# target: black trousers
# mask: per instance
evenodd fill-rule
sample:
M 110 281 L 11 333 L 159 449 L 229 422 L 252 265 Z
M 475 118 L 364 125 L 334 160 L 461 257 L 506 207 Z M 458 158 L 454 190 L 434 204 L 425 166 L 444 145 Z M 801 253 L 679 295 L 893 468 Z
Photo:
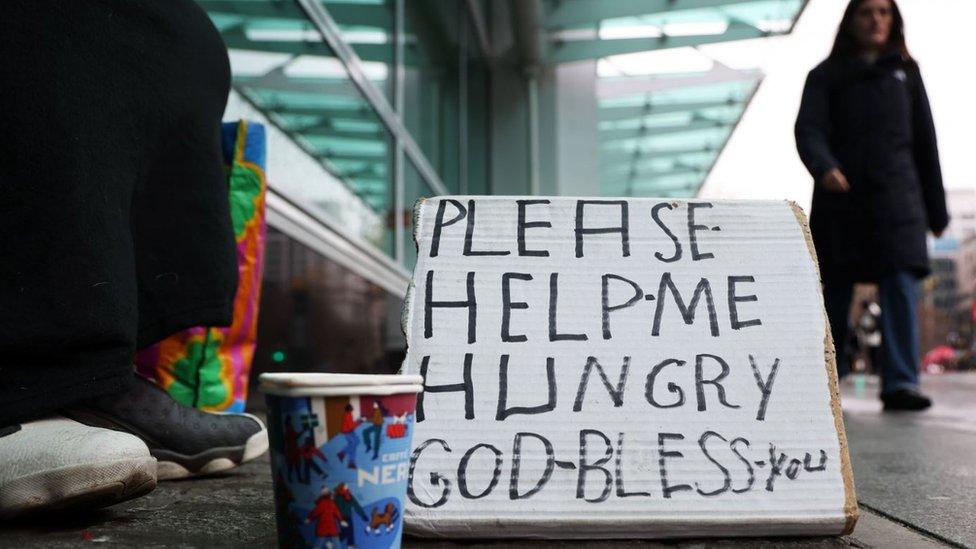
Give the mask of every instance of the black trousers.
M 238 275 L 220 142 L 220 122 L 229 89 L 230 71 L 226 49 L 208 16 L 190 0 L 12 0 L 4 2 L 0 19 L 0 411 L 0 425 L 33 419 L 85 398 L 121 391 L 132 377 L 133 352 L 191 325 L 229 325 Z

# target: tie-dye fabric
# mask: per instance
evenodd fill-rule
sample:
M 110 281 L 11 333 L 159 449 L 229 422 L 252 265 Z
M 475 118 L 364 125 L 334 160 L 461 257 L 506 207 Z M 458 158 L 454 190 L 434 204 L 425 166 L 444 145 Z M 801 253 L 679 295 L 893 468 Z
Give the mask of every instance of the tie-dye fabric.
M 237 246 L 239 278 L 233 313 L 233 324 L 229 327 L 197 327 L 185 330 L 139 352 L 136 358 L 138 372 L 162 385 L 178 402 L 207 410 L 242 412 L 246 401 L 249 373 L 255 346 L 265 240 L 265 169 L 266 143 L 265 128 L 260 124 L 240 121 L 223 124 L 222 133 L 225 160 L 228 176 L 230 205 Z

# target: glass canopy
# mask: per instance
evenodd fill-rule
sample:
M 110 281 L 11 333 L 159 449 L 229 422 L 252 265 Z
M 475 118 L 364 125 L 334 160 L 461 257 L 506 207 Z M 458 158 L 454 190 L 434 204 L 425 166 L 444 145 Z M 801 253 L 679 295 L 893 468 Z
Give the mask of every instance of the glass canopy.
M 547 34 L 546 63 L 563 63 L 597 58 L 601 189 L 604 195 L 695 197 L 761 80 L 762 72 L 739 66 L 733 68 L 712 59 L 699 46 L 739 40 L 758 39 L 790 32 L 807 0 L 564 0 L 544 3 L 543 21 Z
M 359 92 L 342 63 L 295 2 L 274 0 L 199 0 L 199 4 L 207 11 L 228 47 L 235 89 L 374 211 L 381 218 L 388 216 L 392 205 L 392 137 L 371 104 Z M 364 73 L 388 94 L 392 41 L 390 34 L 392 3 L 379 0 L 367 3 L 323 2 L 341 18 L 338 25 L 363 60 Z M 325 204 L 308 204 L 304 206 L 326 208 Z
M 605 195 L 686 197 L 696 195 L 761 80 L 763 73 L 744 64 L 725 65 L 706 54 L 711 45 L 788 33 L 807 0 L 520 0 L 534 5 L 539 23 L 533 28 L 541 49 L 539 62 L 550 65 L 587 60 L 597 60 L 598 127 L 601 191 Z M 229 47 L 236 90 L 283 131 L 371 209 L 378 225 L 391 224 L 394 192 L 393 138 L 370 102 L 359 91 L 343 65 L 294 0 L 201 0 Z M 319 0 L 334 19 L 343 38 L 358 56 L 365 76 L 390 100 L 396 71 L 394 0 Z M 418 66 L 419 83 L 429 83 L 435 73 L 419 71 L 427 65 L 453 67 L 458 63 L 425 59 L 440 48 L 423 48 L 416 32 L 431 26 L 425 18 L 407 17 L 401 62 L 404 70 L 407 106 L 401 115 L 445 180 L 454 181 L 457 170 L 437 160 L 458 155 L 426 143 L 425 135 L 441 135 L 440 113 L 422 109 L 424 102 L 451 106 L 439 93 L 411 88 L 412 68 Z M 422 4 L 439 13 L 452 3 L 407 2 L 408 17 Z M 391 247 L 389 236 L 383 235 L 381 248 Z

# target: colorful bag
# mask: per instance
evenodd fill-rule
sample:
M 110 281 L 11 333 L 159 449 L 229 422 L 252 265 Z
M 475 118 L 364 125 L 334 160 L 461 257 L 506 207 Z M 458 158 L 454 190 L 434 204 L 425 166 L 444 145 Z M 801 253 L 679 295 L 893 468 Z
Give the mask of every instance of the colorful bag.
M 228 175 L 230 206 L 237 247 L 239 278 L 233 311 L 233 324 L 229 327 L 196 327 L 185 330 L 137 353 L 136 364 L 139 374 L 154 380 L 179 402 L 206 410 L 239 412 L 244 410 L 251 364 L 255 347 L 265 241 L 265 167 L 266 145 L 265 128 L 260 124 L 243 121 L 223 124 L 222 135 L 224 158 Z

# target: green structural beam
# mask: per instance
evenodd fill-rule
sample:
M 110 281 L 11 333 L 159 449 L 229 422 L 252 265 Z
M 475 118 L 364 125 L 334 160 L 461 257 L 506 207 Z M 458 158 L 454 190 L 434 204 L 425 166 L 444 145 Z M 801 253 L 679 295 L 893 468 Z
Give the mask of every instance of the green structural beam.
M 320 78 L 322 79 L 277 77 L 266 75 L 262 77 L 238 79 L 239 85 L 261 91 L 288 92 L 312 95 L 350 97 L 359 98 L 355 87 L 349 80 L 341 79 Z
M 771 34 L 747 24 L 732 22 L 724 32 L 716 34 L 672 36 L 663 35 L 659 37 L 557 41 L 550 44 L 547 62 L 556 64 L 669 48 L 675 48 L 764 37 Z
M 359 3 L 337 2 L 327 0 L 322 3 L 329 13 L 340 26 L 357 26 L 390 29 L 394 28 L 395 13 L 393 3 L 379 3 L 375 4 Z
M 377 121 L 378 117 L 373 110 L 367 107 L 343 109 L 324 107 L 306 106 L 300 106 L 285 104 L 276 106 L 274 110 L 279 114 L 288 115 L 317 116 L 322 120 L 340 119 L 351 120 Z
M 604 150 L 600 157 L 600 161 L 601 165 L 614 165 L 619 163 L 634 162 L 639 162 L 645 159 L 673 159 L 691 155 L 716 154 L 719 148 L 708 145 L 682 148 L 654 150 L 648 149 L 636 149 L 632 151 L 616 150 Z
M 563 0 L 550 3 L 554 7 L 546 14 L 545 21 L 546 27 L 550 29 L 561 28 L 574 28 L 598 23 L 603 20 L 673 12 L 683 10 L 722 7 L 735 4 L 754 2 L 756 0 Z
M 211 14 L 219 14 L 261 19 L 280 19 L 307 22 L 305 12 L 293 1 L 285 1 L 223 0 L 197 0 L 198 4 Z M 393 28 L 394 20 L 394 10 L 383 4 L 370 4 L 335 2 L 326 1 L 323 4 L 335 20 L 342 25 L 385 28 Z
M 707 168 L 690 168 L 683 167 L 679 168 L 666 170 L 644 170 L 646 171 L 630 174 L 617 174 L 605 180 L 609 184 L 624 182 L 631 184 L 638 184 L 644 186 L 660 186 L 656 184 L 657 179 L 684 176 L 701 176 L 705 174 Z
M 322 128 L 311 130 L 302 130 L 301 132 L 305 137 L 310 139 L 323 138 L 336 138 L 356 140 L 362 140 L 372 142 L 384 140 L 386 134 L 381 131 L 362 132 L 338 130 Z
M 302 40 L 255 40 L 248 37 L 244 28 L 238 26 L 223 31 L 222 36 L 228 49 L 237 49 L 255 51 L 265 53 L 281 53 L 295 56 L 302 55 L 318 55 L 328 57 L 335 57 L 331 49 L 324 43 L 320 41 Z
M 302 21 L 307 20 L 304 11 L 295 3 L 291 1 L 263 2 L 248 0 L 197 0 L 198 5 L 211 14 L 229 15 L 250 18 L 279 19 Z
M 685 175 L 677 174 L 670 176 L 666 179 L 661 179 L 653 181 L 647 180 L 622 180 L 610 184 L 605 187 L 613 196 L 665 197 L 693 197 L 700 185 L 701 173 L 693 173 Z
M 317 154 L 323 158 L 327 158 L 336 162 L 344 161 L 353 162 L 367 162 L 386 163 L 390 160 L 383 154 L 378 155 L 374 154 L 359 154 L 347 152 L 328 150 L 320 151 Z
M 277 40 L 255 39 L 249 38 L 245 27 L 239 25 L 233 28 L 225 29 L 222 34 L 225 43 L 228 48 L 266 53 L 281 53 L 295 56 L 302 55 L 316 55 L 334 58 L 334 53 L 326 44 L 317 40 Z M 354 43 L 350 44 L 362 61 L 377 62 L 389 65 L 394 62 L 394 45 L 390 43 Z M 408 45 L 404 50 L 404 63 L 410 66 L 417 66 L 420 62 L 420 55 L 416 48 Z
M 632 176 L 643 175 L 660 175 L 660 172 L 669 172 L 679 170 L 688 170 L 699 171 L 707 169 L 713 160 L 713 155 L 703 155 L 705 156 L 674 158 L 672 159 L 650 158 L 635 162 L 601 166 L 601 173 L 610 176 L 628 175 Z
M 658 105 L 647 103 L 637 106 L 607 106 L 599 108 L 599 119 L 604 121 L 622 120 L 640 118 L 651 115 L 676 113 L 693 112 L 710 109 L 733 106 L 741 106 L 744 101 L 736 98 L 730 98 L 726 100 L 712 101 L 686 102 Z
M 692 132 L 703 130 L 728 127 L 730 124 L 723 121 L 698 120 L 687 123 L 681 124 L 666 125 L 655 127 L 645 127 L 630 129 L 621 129 L 607 130 L 599 132 L 599 142 L 608 142 L 621 140 L 640 139 L 650 137 Z

